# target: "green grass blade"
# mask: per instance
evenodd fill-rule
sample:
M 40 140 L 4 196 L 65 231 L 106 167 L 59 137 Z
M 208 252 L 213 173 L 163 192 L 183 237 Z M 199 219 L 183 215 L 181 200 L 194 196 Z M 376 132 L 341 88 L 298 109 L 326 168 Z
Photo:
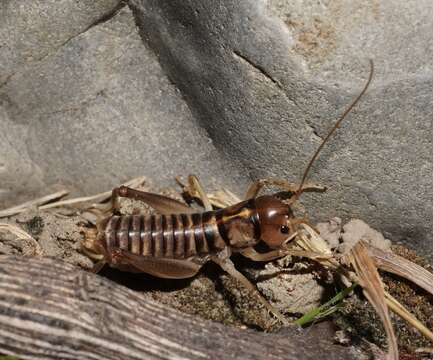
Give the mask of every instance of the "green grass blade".
M 358 284 L 354 284 L 349 287 L 344 289 L 338 293 L 331 299 L 324 304 L 317 308 L 311 310 L 302 316 L 302 317 L 295 321 L 295 324 L 302 326 L 315 320 L 322 318 L 331 314 L 338 309 L 340 303 Z

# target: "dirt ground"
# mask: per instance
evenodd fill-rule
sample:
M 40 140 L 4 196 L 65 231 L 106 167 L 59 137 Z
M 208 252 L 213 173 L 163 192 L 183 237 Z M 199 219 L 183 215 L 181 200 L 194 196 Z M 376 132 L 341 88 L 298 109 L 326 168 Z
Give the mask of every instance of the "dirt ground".
M 106 266 L 99 274 L 133 289 L 144 293 L 151 298 L 184 312 L 229 325 L 254 328 L 260 330 L 277 331 L 279 326 L 258 302 L 256 298 L 214 264 L 205 265 L 197 276 L 191 279 L 179 280 L 158 279 L 148 275 L 124 273 Z M 332 297 L 340 287 L 333 275 L 313 262 L 290 257 L 267 263 L 255 263 L 240 256 L 233 256 L 236 267 L 255 283 L 264 296 L 288 318 L 294 320 Z M 80 250 L 86 230 L 93 226 L 89 221 L 89 214 L 69 208 L 57 208 L 46 210 L 32 209 L 0 220 L 0 222 L 16 225 L 31 235 L 36 242 L 19 238 L 15 235 L 7 232 L 0 232 L 0 254 L 55 257 L 89 271 L 93 266 L 93 261 Z M 386 344 L 386 338 L 380 321 L 371 306 L 362 295 L 360 290 L 346 299 L 331 317 L 336 333 L 336 341 L 353 344 L 369 342 L 383 348 Z M 382 274 L 388 292 L 403 304 L 429 328 L 433 329 L 433 297 L 415 286 L 395 276 Z M 372 238 L 376 246 L 390 247 L 391 243 L 380 234 L 357 220 L 343 226 L 340 219 L 332 219 L 316 226 L 336 251 L 347 248 L 353 240 L 350 235 L 353 228 L 362 229 L 363 235 Z M 399 342 L 401 358 L 406 359 L 423 358 L 423 354 L 415 351 L 420 348 L 432 348 L 433 344 L 397 317 L 392 316 Z M 433 267 L 416 253 L 401 246 L 392 246 L 393 251 L 431 271 Z M 150 213 L 151 209 L 139 202 L 124 199 L 120 211 L 125 214 L 138 213 Z M 143 189 L 182 199 L 177 189 L 160 189 L 145 185 Z

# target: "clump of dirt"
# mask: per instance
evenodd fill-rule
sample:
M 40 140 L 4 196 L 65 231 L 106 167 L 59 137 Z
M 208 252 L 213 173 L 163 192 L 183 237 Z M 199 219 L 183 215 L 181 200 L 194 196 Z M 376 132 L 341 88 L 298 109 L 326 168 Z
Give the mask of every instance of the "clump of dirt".
M 338 253 L 344 254 L 348 253 L 353 246 L 361 240 L 377 248 L 384 250 L 391 250 L 391 241 L 387 239 L 379 232 L 360 219 L 352 219 L 347 223 L 343 225 L 341 218 L 335 217 L 326 222 L 320 223 L 316 226 L 321 236 L 328 244 L 332 250 Z
M 30 234 L 36 240 L 35 244 L 24 241 L 11 234 L 5 233 L 0 233 L 0 254 L 31 256 L 35 253 L 35 247 L 37 245 L 41 256 L 54 257 L 88 270 L 93 267 L 92 261 L 86 256 L 80 252 L 80 243 L 83 238 L 82 234 L 85 223 L 81 217 L 77 216 L 65 216 L 58 212 L 52 210 L 40 211 L 35 208 L 30 210 L 8 218 L 2 222 L 18 226 Z
M 39 236 L 42 232 L 44 228 L 44 222 L 42 217 L 38 216 L 34 216 L 33 218 L 28 221 L 24 223 L 25 227 L 26 230 L 34 237 L 35 237 Z
M 285 313 L 299 316 L 319 306 L 323 300 L 327 298 L 332 287 L 332 278 L 331 274 L 313 262 L 307 261 L 297 261 L 293 257 L 289 256 L 266 264 L 263 270 L 256 272 L 257 287 L 276 308 Z

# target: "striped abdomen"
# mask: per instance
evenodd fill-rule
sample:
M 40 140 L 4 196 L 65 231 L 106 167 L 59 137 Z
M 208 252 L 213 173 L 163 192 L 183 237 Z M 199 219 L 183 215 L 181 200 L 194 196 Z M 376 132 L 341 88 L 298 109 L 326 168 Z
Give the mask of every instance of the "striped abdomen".
M 113 216 L 108 219 L 104 232 L 104 246 L 108 252 L 117 248 L 123 249 L 138 255 L 183 259 L 196 255 L 202 255 L 215 253 L 223 249 L 227 244 L 219 232 L 215 212 L 206 212 L 197 214 L 153 215 L 135 215 Z

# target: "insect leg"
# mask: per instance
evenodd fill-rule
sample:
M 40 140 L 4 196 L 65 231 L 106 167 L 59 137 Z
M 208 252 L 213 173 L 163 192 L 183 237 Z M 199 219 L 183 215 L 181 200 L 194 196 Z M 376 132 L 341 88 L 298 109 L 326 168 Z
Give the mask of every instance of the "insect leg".
M 176 181 L 182 188 L 183 194 L 192 199 L 199 199 L 206 211 L 212 211 L 213 209 L 211 203 L 198 178 L 194 175 L 189 175 L 187 184 L 180 177 L 176 177 Z
M 96 262 L 93 267 L 90 271 L 95 274 L 100 272 L 104 266 L 105 266 L 106 262 L 105 260 L 101 260 L 97 262 Z
M 208 197 L 197 177 L 194 175 L 190 175 L 189 174 L 188 179 L 189 186 L 194 194 L 194 191 L 198 196 L 198 197 L 201 201 L 206 211 L 212 211 L 213 209 Z
M 202 265 L 189 260 L 182 260 L 167 258 L 157 258 L 150 256 L 145 256 L 134 254 L 122 249 L 114 249 L 111 254 L 111 257 L 114 264 L 127 265 L 131 266 L 140 272 L 143 272 L 160 278 L 177 279 L 182 279 L 191 277 L 197 274 Z
M 119 212 L 120 209 L 119 196 L 120 198 L 119 191 L 120 188 L 115 188 L 112 190 L 111 203 L 111 210 L 114 214 L 115 213 Z
M 283 315 L 264 298 L 253 284 L 241 273 L 236 269 L 232 261 L 228 258 L 222 259 L 215 256 L 210 259 L 221 267 L 225 271 L 230 275 L 240 282 L 244 287 L 256 295 L 261 303 L 265 306 L 265 308 L 284 324 L 288 324 L 288 322 Z
M 119 210 L 119 205 L 118 201 L 119 197 L 122 197 L 134 199 L 142 201 L 150 206 L 162 214 L 177 214 L 192 213 L 197 212 L 191 208 L 187 205 L 179 201 L 165 196 L 147 192 L 141 191 L 131 188 L 125 186 L 121 186 L 121 187 L 113 189 L 112 194 L 112 210 Z
M 240 252 L 242 255 L 254 261 L 271 261 L 282 257 L 286 255 L 287 255 L 285 251 L 280 249 L 274 250 L 264 253 L 259 253 L 253 248 L 246 248 Z
M 332 255 L 315 252 L 311 251 L 307 251 L 295 249 L 279 249 L 275 250 L 265 253 L 258 253 L 255 249 L 251 248 L 246 249 L 241 251 L 242 255 L 254 261 L 270 261 L 289 255 L 308 258 L 314 260 L 322 260 L 332 258 Z
M 290 193 L 294 194 L 299 190 L 299 185 L 287 182 L 287 181 L 279 179 L 265 178 L 261 178 L 263 179 L 258 179 L 251 184 L 246 194 L 245 199 L 248 199 L 257 197 L 261 189 L 266 186 L 274 186 L 279 188 Z M 304 184 L 302 188 L 302 192 L 311 191 L 324 191 L 327 189 L 322 186 L 314 184 Z

